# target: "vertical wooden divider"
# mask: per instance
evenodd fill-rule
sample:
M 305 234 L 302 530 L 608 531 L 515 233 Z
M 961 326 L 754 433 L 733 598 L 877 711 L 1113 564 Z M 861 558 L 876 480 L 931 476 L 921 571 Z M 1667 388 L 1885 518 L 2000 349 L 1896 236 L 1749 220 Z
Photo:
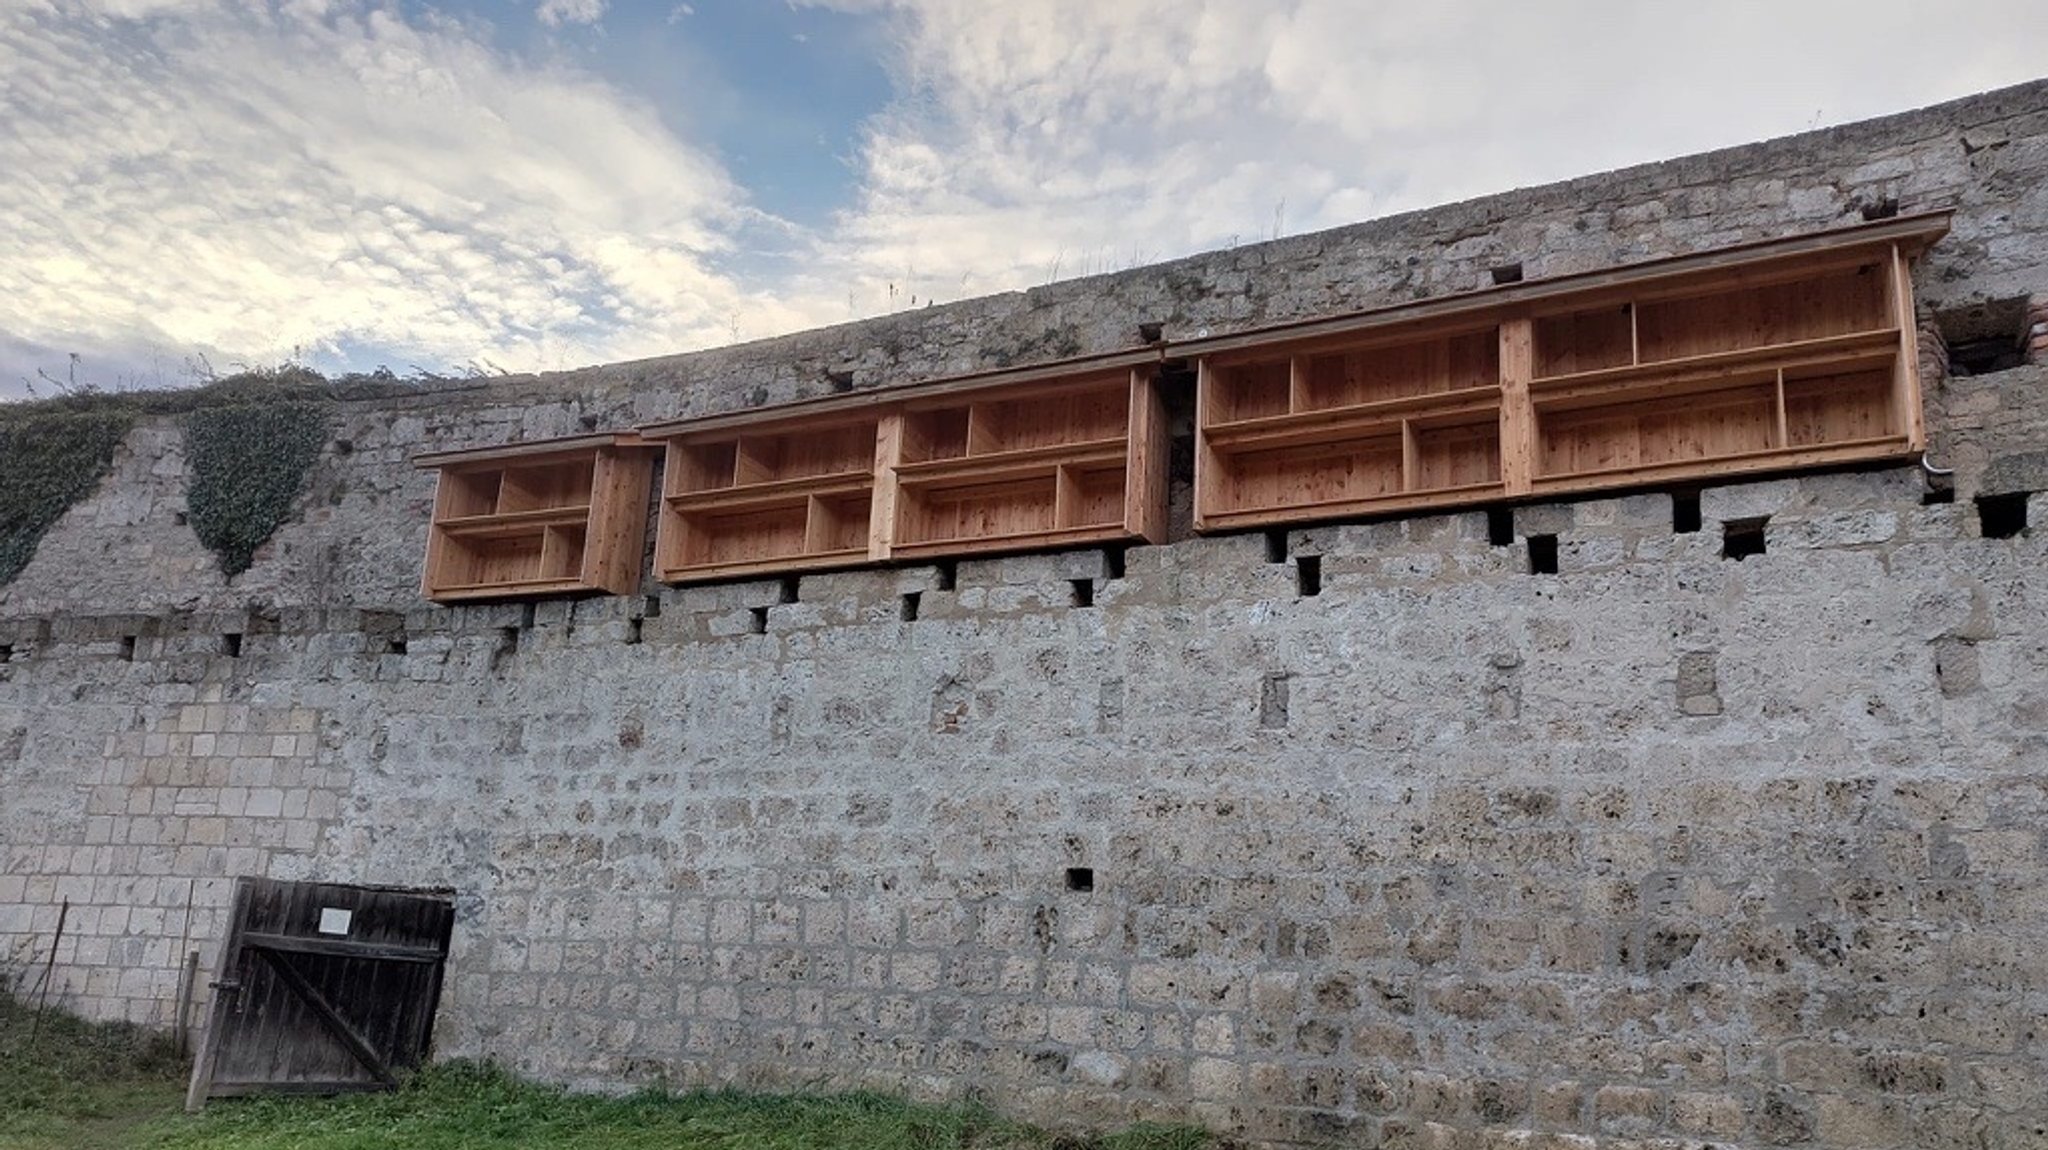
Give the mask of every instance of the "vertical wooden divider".
M 1789 445 L 1789 422 L 1787 412 L 1784 369 L 1780 367 L 1775 374 L 1775 414 L 1772 437 L 1769 441 L 1772 447 L 1783 448 Z
M 1220 488 L 1223 469 L 1214 449 L 1210 446 L 1206 435 L 1198 432 L 1193 481 L 1194 528 L 1200 532 L 1208 527 L 1203 509 L 1226 506 Z M 1212 414 L 1217 401 L 1216 389 L 1220 385 L 1209 357 L 1198 359 L 1196 406 L 1196 425 L 1198 429 L 1209 427 L 1215 420 Z
M 438 574 L 448 569 L 449 562 L 448 555 L 449 548 L 444 540 L 442 532 L 430 526 L 428 530 L 427 552 L 421 575 L 421 595 L 430 599 L 434 593 Z M 437 521 L 448 516 L 456 480 L 448 469 L 437 471 L 434 507 L 431 519 Z
M 1506 493 L 1509 497 L 1531 493 L 1535 476 L 1536 440 L 1536 420 L 1530 393 L 1530 382 L 1534 374 L 1533 321 L 1526 316 L 1503 319 L 1499 331 L 1500 347 L 1499 364 L 1501 388 L 1500 435 L 1502 458 L 1502 478 Z
M 1899 416 L 1899 428 L 1913 451 L 1924 451 L 1927 445 L 1921 396 L 1917 342 L 1917 319 L 1912 302 L 1910 270 L 1907 258 L 1895 242 L 1891 249 L 1888 299 L 1900 334 L 1900 346 L 1894 374 L 1893 405 Z
M 1136 367 L 1131 371 L 1125 488 L 1124 529 L 1154 544 L 1166 542 L 1170 443 L 1163 398 L 1151 367 Z
M 883 415 L 877 426 L 873 489 L 870 504 L 870 519 L 868 537 L 868 558 L 874 562 L 889 559 L 894 544 L 899 490 L 896 469 L 902 457 L 905 414 L 898 410 Z
M 598 453 L 593 485 L 595 513 L 590 524 L 591 537 L 585 539 L 582 577 L 586 583 L 607 588 L 637 588 L 641 579 L 647 515 L 647 501 L 652 471 L 651 450 L 643 447 L 631 450 L 606 449 Z
M 1294 355 L 1289 358 L 1288 401 L 1288 413 L 1299 413 L 1309 410 L 1309 381 L 1310 361 L 1306 355 Z

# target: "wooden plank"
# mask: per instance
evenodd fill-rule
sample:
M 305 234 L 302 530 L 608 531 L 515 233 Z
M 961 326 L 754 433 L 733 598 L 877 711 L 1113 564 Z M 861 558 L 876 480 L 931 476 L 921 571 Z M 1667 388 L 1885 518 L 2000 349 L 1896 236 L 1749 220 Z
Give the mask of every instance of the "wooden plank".
M 1830 463 L 1876 461 L 1897 458 L 1911 453 L 1902 436 L 1888 436 L 1833 444 L 1826 447 L 1770 449 L 1731 455 L 1714 461 L 1717 475 L 1726 475 L 1797 470 Z M 1662 464 L 1615 467 L 1539 479 L 1536 491 L 1545 495 L 1571 491 L 1620 489 L 1646 483 L 1695 478 L 1701 470 L 1696 460 L 1680 460 Z
M 1776 374 L 1774 393 L 1775 403 L 1775 416 L 1773 446 L 1781 448 L 1789 443 L 1786 403 L 1784 368 L 1778 368 Z
M 384 943 L 316 936 L 297 936 L 274 932 L 252 932 L 243 933 L 241 940 L 243 947 L 254 950 L 267 950 L 282 953 L 371 960 L 380 962 L 437 963 L 446 957 L 442 949 L 429 946 Z
M 898 464 L 897 471 L 905 483 L 923 483 L 945 478 L 991 476 L 1012 472 L 1039 473 L 1047 466 L 1065 463 L 1113 462 L 1123 458 L 1129 446 L 1126 437 L 1121 435 L 1113 439 L 1092 439 L 1069 443 L 1043 445 L 950 458 Z
M 869 564 L 865 547 L 833 553 L 803 555 L 799 554 L 758 559 L 738 559 L 727 561 L 683 563 L 659 572 L 662 582 L 679 585 L 731 580 L 789 573 L 849 569 Z M 893 558 L 904 558 L 905 548 L 899 544 L 893 550 Z
M 1289 524 L 1299 524 L 1360 517 L 1390 515 L 1428 509 L 1482 505 L 1497 501 L 1505 495 L 1500 483 L 1489 483 L 1415 493 L 1397 493 L 1371 498 L 1337 498 L 1302 504 L 1279 513 L 1269 509 L 1252 508 L 1212 514 L 1210 530 L 1244 529 Z
M 636 432 L 605 432 L 592 434 L 424 453 L 412 457 L 413 466 L 420 469 L 443 469 L 455 466 L 501 462 L 514 462 L 530 465 L 574 458 L 604 448 L 627 450 L 655 450 L 660 446 L 644 438 Z
M 276 974 L 313 1012 L 325 1025 L 329 1033 L 343 1044 L 362 1066 L 384 1085 L 395 1087 L 398 1083 L 388 1062 L 369 1043 L 354 1026 L 347 1021 L 321 991 L 310 982 L 277 950 L 265 948 L 253 948 L 258 955 L 269 963 Z
M 1209 358 L 1197 361 L 1196 412 L 1196 449 L 1193 470 L 1192 510 L 1193 526 L 1198 531 L 1206 529 L 1211 515 L 1224 511 L 1222 495 L 1223 462 L 1209 440 L 1208 427 L 1217 420 L 1217 390 L 1220 385 L 1217 368 Z
M 1293 413 L 1305 411 L 1310 408 L 1309 381 L 1310 357 L 1300 354 L 1294 354 L 1287 359 L 1288 377 L 1288 393 L 1287 411 Z
M 873 496 L 870 506 L 867 542 L 868 557 L 877 562 L 889 559 L 893 547 L 899 511 L 900 489 L 896 471 L 903 463 L 906 429 L 906 415 L 901 411 L 893 411 L 881 417 L 877 425 L 873 472 Z
M 216 961 L 209 1007 L 209 1021 L 196 1056 L 184 1107 L 190 1114 L 199 1112 L 211 1094 L 234 991 L 226 988 L 241 960 L 241 935 L 252 893 L 252 881 L 247 878 L 237 878 L 228 919 L 229 928 Z
M 1138 366 L 1130 371 L 1130 430 L 1128 439 L 1124 499 L 1124 526 L 1129 534 L 1155 544 L 1167 543 L 1171 445 L 1163 395 L 1154 370 Z
M 1004 554 L 1037 551 L 1101 542 L 1113 542 L 1132 538 L 1120 523 L 1044 531 L 1035 530 L 995 534 L 943 538 L 920 542 L 899 544 L 895 556 L 900 559 L 917 559 L 964 555 Z
M 1919 364 L 1917 315 L 1913 300 L 1911 273 L 1906 251 L 1901 245 L 1893 244 L 1890 260 L 1890 302 L 1899 332 L 1899 356 L 1895 367 L 1894 406 L 1910 447 L 1916 451 L 1925 451 L 1927 443 Z
M 1208 425 L 1205 429 L 1209 443 L 1218 450 L 1252 449 L 1291 444 L 1310 444 L 1397 433 L 1403 418 L 1454 418 L 1460 415 L 1491 414 L 1500 403 L 1502 393 L 1498 385 L 1368 402 L 1342 407 Z
M 861 471 L 772 480 L 737 485 L 723 490 L 690 492 L 666 496 L 664 502 L 667 506 L 686 512 L 734 511 L 790 503 L 812 495 L 823 496 L 855 493 L 868 490 L 873 483 L 873 472 Z
M 441 521 L 437 524 L 442 534 L 451 539 L 474 538 L 527 533 L 540 527 L 582 525 L 589 519 L 591 504 L 554 508 L 544 508 L 503 514 L 472 516 Z
M 1500 372 L 1501 394 L 1500 416 L 1501 474 L 1505 492 L 1511 496 L 1527 494 L 1531 489 L 1535 472 L 1536 422 L 1530 394 L 1530 383 L 1534 368 L 1534 338 L 1532 320 L 1523 317 L 1504 320 L 1500 327 Z
M 645 451 L 601 451 L 594 514 L 586 544 L 585 582 L 614 594 L 634 594 L 641 588 L 648 518 L 648 498 L 652 483 L 653 456 Z
M 1615 367 L 1532 379 L 1531 390 L 1539 397 L 1575 392 L 1592 393 L 1609 386 L 1622 386 L 1645 380 L 1680 380 L 1698 375 L 1712 376 L 1746 368 L 1770 366 L 1797 366 L 1804 362 L 1832 362 L 1841 358 L 1873 353 L 1888 353 L 1897 343 L 1897 330 L 1887 328 L 1784 343 L 1708 353 L 1649 363 Z

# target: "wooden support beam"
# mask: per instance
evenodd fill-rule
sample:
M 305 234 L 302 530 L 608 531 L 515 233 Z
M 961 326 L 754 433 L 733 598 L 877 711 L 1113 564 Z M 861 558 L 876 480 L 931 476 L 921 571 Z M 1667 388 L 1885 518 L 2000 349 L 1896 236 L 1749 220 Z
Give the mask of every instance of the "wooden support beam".
M 1533 322 L 1526 316 L 1503 320 L 1500 329 L 1500 378 L 1502 390 L 1500 417 L 1501 474 L 1506 494 L 1512 497 L 1529 494 L 1534 487 L 1537 427 L 1529 386 L 1534 374 L 1534 351 Z
M 1927 444 L 1921 382 L 1919 378 L 1918 323 L 1913 303 L 1911 273 L 1906 251 L 1901 245 L 1894 244 L 1891 251 L 1889 296 L 1900 335 L 1899 354 L 1894 377 L 1894 405 L 1908 444 L 1913 451 L 1925 451 Z
M 899 410 L 883 415 L 877 425 L 873 483 L 866 555 L 870 561 L 880 562 L 890 559 L 894 545 L 900 493 L 895 470 L 903 460 L 905 414 Z
M 1125 488 L 1125 531 L 1154 544 L 1166 542 L 1170 444 L 1164 401 L 1154 369 L 1142 366 L 1132 368 L 1130 386 L 1130 426 Z

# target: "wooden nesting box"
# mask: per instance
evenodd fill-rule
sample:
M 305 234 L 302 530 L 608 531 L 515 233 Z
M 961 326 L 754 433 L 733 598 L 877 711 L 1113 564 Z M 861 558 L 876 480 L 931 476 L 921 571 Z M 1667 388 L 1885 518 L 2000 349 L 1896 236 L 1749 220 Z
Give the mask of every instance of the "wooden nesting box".
M 651 447 L 632 434 L 601 434 L 418 456 L 414 465 L 439 471 L 423 581 L 423 595 L 442 603 L 585 592 L 631 593 L 639 586 L 652 458 Z
M 1908 258 L 1946 231 L 1945 215 L 1898 220 L 1595 273 L 1519 284 L 1421 304 L 1182 345 L 1199 363 L 1195 516 L 1198 530 L 1222 530 L 1912 456 L 1925 448 Z
M 1150 366 L 1155 354 L 976 377 L 642 427 L 641 435 L 665 443 L 668 451 L 656 552 L 656 575 L 666 582 L 691 582 L 882 562 L 1141 539 L 1163 541 L 1166 491 L 1165 425 Z

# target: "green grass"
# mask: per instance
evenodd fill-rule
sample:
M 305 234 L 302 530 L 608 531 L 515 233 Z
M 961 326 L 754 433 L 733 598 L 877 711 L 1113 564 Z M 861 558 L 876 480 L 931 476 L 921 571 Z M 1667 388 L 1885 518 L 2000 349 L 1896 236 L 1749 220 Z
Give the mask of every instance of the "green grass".
M 117 1150 L 149 1144 L 132 1140 L 141 1126 L 181 1107 L 184 1067 L 167 1039 L 136 1027 L 86 1023 L 55 1008 L 44 1013 L 38 1032 L 34 1008 L 0 992 L 0 1148 L 11 1150 Z
M 1138 1126 L 1091 1141 L 1057 1136 L 969 1106 L 929 1106 L 875 1094 L 812 1096 L 727 1092 L 672 1094 L 651 1091 L 618 1098 L 578 1094 L 524 1082 L 492 1067 L 457 1063 L 438 1066 L 419 1074 L 399 1093 L 324 1100 L 273 1100 L 214 1105 L 201 1122 L 160 1128 L 164 1150 L 368 1150 L 390 1147 L 424 1150 L 828 1150 L 1199 1150 L 1208 1140 L 1193 1130 Z
M 164 1042 L 134 1028 L 87 1024 L 52 1011 L 32 1052 L 26 1049 L 31 1012 L 0 995 L 0 1150 L 448 1150 L 1046 1150 L 1205 1150 L 1213 1141 L 1192 1128 L 1142 1125 L 1098 1137 L 1064 1136 L 1004 1119 L 983 1108 L 966 1105 L 932 1106 L 868 1092 L 822 1096 L 706 1092 L 675 1094 L 652 1090 L 621 1097 L 579 1094 L 523 1081 L 493 1066 L 456 1062 L 419 1072 L 399 1092 L 324 1099 L 258 1099 L 215 1102 L 199 1117 L 181 1113 L 183 1068 Z

